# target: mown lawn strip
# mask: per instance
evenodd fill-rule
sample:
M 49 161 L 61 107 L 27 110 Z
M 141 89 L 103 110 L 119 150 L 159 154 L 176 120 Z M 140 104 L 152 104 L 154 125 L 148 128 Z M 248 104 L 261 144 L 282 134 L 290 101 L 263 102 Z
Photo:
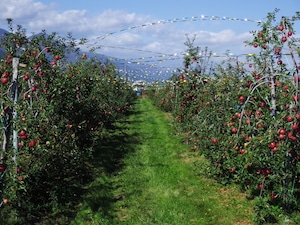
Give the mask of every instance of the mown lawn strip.
M 131 146 L 132 150 L 128 151 L 122 162 L 123 168 L 111 174 L 106 174 L 106 179 L 98 178 L 90 187 L 97 186 L 104 189 L 89 196 L 93 199 L 93 195 L 105 205 L 92 209 L 89 204 L 85 204 L 82 211 L 77 214 L 76 224 L 110 224 L 128 224 L 133 225 L 168 224 L 172 225 L 197 224 L 220 224 L 224 225 L 241 224 L 251 224 L 251 202 L 246 200 L 246 196 L 234 188 L 223 187 L 211 180 L 195 172 L 198 168 L 194 166 L 205 162 L 205 160 L 194 152 L 190 152 L 186 145 L 182 144 L 180 138 L 173 135 L 172 127 L 166 118 L 166 114 L 154 107 L 148 99 L 140 98 L 136 106 L 137 113 L 130 115 L 127 136 L 137 135 L 138 142 Z M 107 192 L 103 183 L 106 183 Z M 99 181 L 102 185 L 96 185 Z M 124 147 L 129 144 L 125 142 Z

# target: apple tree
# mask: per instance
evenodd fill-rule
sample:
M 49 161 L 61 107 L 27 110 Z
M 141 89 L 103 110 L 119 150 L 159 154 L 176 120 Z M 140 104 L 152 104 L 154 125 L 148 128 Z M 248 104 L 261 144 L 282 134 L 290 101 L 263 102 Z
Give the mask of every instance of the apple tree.
M 56 32 L 47 35 L 46 31 L 27 37 L 26 32 L 21 26 L 13 27 L 12 20 L 8 20 L 10 31 L 4 38 L 1 43 L 6 55 L 0 62 L 1 82 L 0 86 L 1 100 L 1 117 L 3 138 L 1 140 L 3 146 L 0 165 L 2 206 L 0 210 L 2 219 L 9 215 L 18 222 L 33 223 L 49 212 L 63 209 L 70 202 L 78 198 L 82 191 L 80 187 L 88 181 L 91 168 L 91 162 L 97 138 L 101 137 L 104 129 L 108 129 L 114 121 L 125 115 L 135 98 L 133 90 L 120 78 L 113 65 L 101 62 L 95 58 L 89 58 L 88 54 L 81 54 L 71 34 L 66 38 L 60 37 Z M 67 59 L 71 56 L 75 58 L 73 62 Z

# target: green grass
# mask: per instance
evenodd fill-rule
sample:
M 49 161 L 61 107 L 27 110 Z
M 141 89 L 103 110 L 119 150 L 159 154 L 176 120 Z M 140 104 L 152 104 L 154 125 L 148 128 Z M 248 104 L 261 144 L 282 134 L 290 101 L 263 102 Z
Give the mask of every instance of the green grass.
M 251 224 L 252 212 L 252 202 L 247 200 L 245 194 L 241 193 L 235 187 L 224 187 L 200 174 L 196 165 L 205 164 L 205 160 L 194 152 L 190 151 L 186 145 L 182 144 L 180 138 L 172 135 L 173 131 L 166 114 L 155 108 L 148 99 L 140 98 L 137 103 L 135 113 L 130 116 L 129 120 L 118 125 L 121 131 L 109 135 L 105 142 L 99 143 L 98 157 L 99 161 L 98 178 L 87 187 L 87 192 L 72 225 L 81 225 L 105 224 L 114 225 L 120 224 L 137 225 L 166 224 L 175 225 L 196 224 L 211 225 L 226 225 Z

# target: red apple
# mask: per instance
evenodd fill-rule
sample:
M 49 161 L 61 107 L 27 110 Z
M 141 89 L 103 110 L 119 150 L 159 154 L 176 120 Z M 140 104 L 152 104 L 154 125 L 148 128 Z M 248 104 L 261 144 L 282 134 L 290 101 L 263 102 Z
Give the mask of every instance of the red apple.
M 34 147 L 36 145 L 35 141 L 30 141 L 28 144 L 29 147 Z
M 1 75 L 4 77 L 9 77 L 10 73 L 11 72 L 6 71 Z
M 279 130 L 279 134 L 283 134 L 283 136 L 286 132 L 286 130 L 287 129 L 283 128 Z
M 214 144 L 218 143 L 218 141 L 215 137 L 213 140 L 212 138 L 212 143 L 214 143 Z
M 298 124 L 293 124 L 292 127 L 293 130 L 298 130 L 299 128 Z
M 271 195 L 270 193 L 270 197 L 273 201 L 273 199 L 277 198 L 277 194 L 272 193 Z
M 247 87 L 249 87 L 253 84 L 252 83 L 251 81 L 247 81 L 246 83 Z
M 231 129 L 232 134 L 233 133 L 237 133 L 237 127 L 236 129 L 235 127 Z
M 284 35 L 281 39 L 282 42 L 286 42 L 287 41 L 287 37 L 285 36 Z
M 294 96 L 292 96 L 292 100 L 294 101 L 298 101 L 298 96 L 296 95 Z
M 276 143 L 275 142 L 271 142 L 269 145 L 270 148 L 272 149 L 276 147 Z
M 32 97 L 28 94 L 26 93 L 22 96 L 26 99 L 30 99 L 28 98 Z
M 23 136 L 27 134 L 26 130 L 21 130 L 19 133 L 20 136 Z
M 279 140 L 284 140 L 285 138 L 285 134 L 279 134 Z
M 298 138 L 296 136 L 292 136 L 289 138 L 293 141 L 298 141 Z
M 8 83 L 9 79 L 6 77 L 2 77 L 1 79 L 1 83 L 4 84 Z
M 27 135 L 20 135 L 20 138 L 24 140 L 27 139 Z
M 58 64 L 54 61 L 49 64 L 53 67 L 57 65 Z
M 265 102 L 261 102 L 260 105 L 260 107 L 265 107 L 266 105 L 266 103 Z
M 244 96 L 240 96 L 239 99 L 241 101 L 245 101 L 245 97 Z
M 269 175 L 271 173 L 270 169 L 265 169 L 265 174 Z
M 246 150 L 245 149 L 241 149 L 240 152 L 241 154 L 245 154 L 246 152 Z
M 5 165 L 1 164 L 0 167 L 0 172 L 4 172 L 5 170 Z
M 280 54 L 281 50 L 280 48 L 277 48 L 274 50 L 275 54 Z
M 60 56 L 59 55 L 55 55 L 54 58 L 55 60 L 59 60 L 60 58 Z
M 27 71 L 24 76 L 24 80 L 26 81 L 29 80 L 29 73 Z
M 255 114 L 256 112 L 256 115 L 262 115 L 262 111 L 260 110 L 256 110 Z
M 276 148 L 275 146 L 272 150 L 273 154 L 274 153 L 278 152 L 277 146 Z
M 290 132 L 290 130 L 287 134 L 287 135 L 290 139 L 293 135 L 293 132 Z

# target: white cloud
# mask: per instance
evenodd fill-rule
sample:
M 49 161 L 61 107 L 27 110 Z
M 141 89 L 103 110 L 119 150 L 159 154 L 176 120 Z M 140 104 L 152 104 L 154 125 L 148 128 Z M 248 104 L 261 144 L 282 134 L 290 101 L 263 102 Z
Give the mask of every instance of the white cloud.
M 93 22 L 91 27 L 95 30 L 101 31 L 110 32 L 116 31 L 116 29 L 125 29 L 131 26 L 138 25 L 144 22 L 145 22 L 145 17 L 138 16 L 137 14 L 133 13 L 127 13 L 126 11 L 116 10 L 107 10 L 92 18 L 91 17 L 91 22 Z
M 35 31 L 39 31 L 43 29 L 53 31 L 55 31 L 59 33 L 76 31 L 76 33 L 85 32 L 83 31 L 88 31 L 88 27 L 89 25 L 87 17 L 87 11 L 83 10 L 69 10 L 61 13 L 59 13 L 55 11 L 48 11 L 44 13 L 40 13 L 40 16 L 34 20 L 30 21 L 29 26 L 30 29 Z
M 17 21 L 21 21 L 26 22 L 30 20 L 34 20 L 38 18 L 41 14 L 39 13 L 43 12 L 47 12 L 50 9 L 54 8 L 53 4 L 49 5 L 45 5 L 40 2 L 39 2 L 32 0 L 1 0 L 0 9 L 1 12 L 0 17 L 1 20 L 4 20 L 8 18 L 11 18 Z

